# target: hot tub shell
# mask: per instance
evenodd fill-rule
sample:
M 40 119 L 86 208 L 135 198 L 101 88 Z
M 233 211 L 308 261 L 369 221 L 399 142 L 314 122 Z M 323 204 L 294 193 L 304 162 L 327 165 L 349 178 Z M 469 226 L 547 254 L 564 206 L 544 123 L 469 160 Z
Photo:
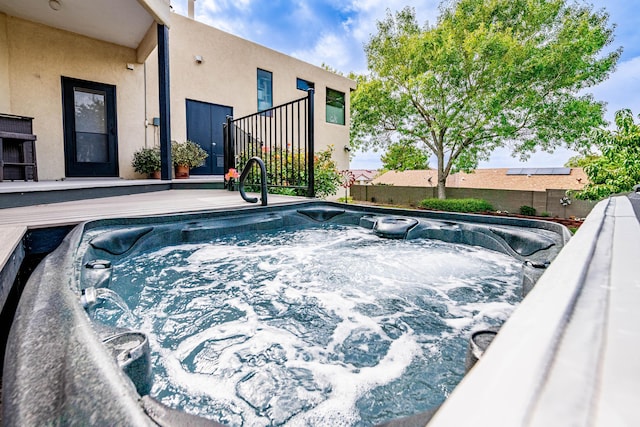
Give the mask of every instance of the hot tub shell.
M 124 331 L 96 329 L 91 323 L 81 302 L 89 288 L 108 287 L 111 270 L 104 266 L 88 267 L 92 261 L 114 262 L 123 257 L 169 244 L 191 243 L 235 233 L 258 232 L 272 229 L 310 227 L 319 224 L 355 224 L 373 229 L 375 233 L 388 238 L 429 238 L 484 247 L 510 255 L 523 262 L 523 292 L 528 292 L 571 236 L 565 227 L 551 222 L 488 216 L 366 207 L 322 202 L 304 202 L 285 206 L 241 209 L 233 212 L 215 212 L 147 218 L 98 220 L 85 223 L 75 228 L 58 248 L 40 264 L 25 287 L 12 327 L 6 352 L 3 383 L 3 422 L 7 425 L 74 424 L 133 425 L 217 425 L 211 421 L 168 408 L 147 396 L 148 384 L 125 370 L 105 341 Z M 84 237 L 86 232 L 98 229 L 107 231 L 89 239 Z

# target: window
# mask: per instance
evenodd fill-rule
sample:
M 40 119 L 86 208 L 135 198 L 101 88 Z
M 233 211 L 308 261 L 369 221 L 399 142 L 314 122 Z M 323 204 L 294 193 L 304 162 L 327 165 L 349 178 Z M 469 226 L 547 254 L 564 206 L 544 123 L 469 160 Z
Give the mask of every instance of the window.
M 326 100 L 326 122 L 331 123 L 343 125 L 345 124 L 345 94 L 341 92 L 328 88 L 327 87 Z
M 264 70 L 258 69 L 257 72 L 257 95 L 258 111 L 263 111 L 272 108 L 273 104 L 272 91 L 272 73 Z
M 296 85 L 297 89 L 299 90 L 306 91 L 311 88 L 315 88 L 315 84 L 312 82 L 299 78 L 297 78 Z

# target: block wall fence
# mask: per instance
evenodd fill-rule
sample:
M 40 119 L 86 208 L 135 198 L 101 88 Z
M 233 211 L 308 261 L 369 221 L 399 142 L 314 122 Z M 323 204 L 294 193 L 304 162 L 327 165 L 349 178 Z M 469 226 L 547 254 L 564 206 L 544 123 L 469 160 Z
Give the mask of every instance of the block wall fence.
M 572 217 L 585 218 L 597 202 L 580 200 L 570 197 L 571 204 L 565 207 L 559 202 L 566 195 L 566 190 L 558 189 L 542 191 L 502 190 L 493 189 L 446 188 L 447 198 L 470 198 L 483 199 L 491 203 L 495 210 L 507 211 L 511 213 L 519 213 L 521 206 L 530 206 L 535 208 L 538 216 L 546 211 L 552 217 L 568 218 Z M 437 187 L 414 187 L 379 185 L 353 185 L 349 191 L 354 201 L 363 201 L 387 204 L 409 205 L 415 207 L 424 199 L 437 197 Z

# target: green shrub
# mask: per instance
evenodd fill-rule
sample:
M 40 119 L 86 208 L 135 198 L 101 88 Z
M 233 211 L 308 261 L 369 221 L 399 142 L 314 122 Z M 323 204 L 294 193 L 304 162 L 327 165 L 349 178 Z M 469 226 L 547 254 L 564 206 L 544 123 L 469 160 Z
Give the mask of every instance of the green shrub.
M 171 151 L 172 160 L 175 165 L 186 166 L 190 169 L 199 167 L 204 165 L 205 161 L 209 154 L 204 150 L 195 142 L 188 140 L 180 143 L 174 141 L 172 142 Z
M 324 151 L 316 152 L 314 158 L 314 179 L 315 183 L 314 188 L 316 197 L 322 198 L 336 194 L 342 181 L 342 177 L 338 170 L 335 162 L 332 158 L 332 154 L 334 150 L 333 145 L 329 145 Z
M 536 215 L 536 209 L 533 207 L 525 205 L 524 205 L 520 207 L 520 213 L 521 215 L 534 216 Z
M 269 186 L 268 191 L 273 194 L 307 196 L 306 189 L 307 176 L 305 155 L 298 150 L 294 151 L 283 151 L 276 150 L 272 152 L 263 154 L 262 158 L 265 164 Z M 336 167 L 336 162 L 332 159 L 333 145 L 329 145 L 325 150 L 314 153 L 314 188 L 316 197 L 321 198 L 336 194 L 343 179 Z M 245 182 L 245 191 L 260 192 L 260 175 L 256 173 L 248 176 Z M 251 156 L 247 153 L 242 153 L 239 157 L 237 167 L 240 172 Z
M 492 205 L 485 200 L 467 198 L 469 199 L 425 199 L 420 202 L 420 206 L 427 209 L 455 212 L 464 212 L 468 213 L 492 211 L 493 209 Z
M 269 187 L 268 189 L 268 193 L 273 194 L 292 196 L 296 196 L 300 194 L 295 190 L 297 189 L 286 187 Z M 254 191 L 259 191 L 258 186 L 255 186 L 253 190 Z
M 157 171 L 160 171 L 161 167 L 160 147 L 154 147 L 152 148 L 141 148 L 134 153 L 132 164 L 135 172 L 143 174 L 150 174 Z
M 540 216 L 545 217 L 550 217 L 550 213 L 546 211 L 545 211 L 543 212 L 542 212 Z

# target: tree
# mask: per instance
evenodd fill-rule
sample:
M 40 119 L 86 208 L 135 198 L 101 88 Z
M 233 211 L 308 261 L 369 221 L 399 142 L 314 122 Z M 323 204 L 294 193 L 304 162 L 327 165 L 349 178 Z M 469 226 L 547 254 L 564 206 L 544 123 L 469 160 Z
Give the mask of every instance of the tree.
M 596 154 L 590 153 L 586 153 L 574 156 L 573 156 L 565 162 L 564 167 L 571 168 L 583 168 L 587 165 L 595 160 L 600 156 Z
M 442 12 L 435 26 L 418 26 L 413 9 L 407 8 L 377 23 L 378 30 L 365 47 L 369 73 L 357 77 L 358 86 L 352 97 L 351 144 L 358 148 L 385 147 L 397 140 L 410 144 L 416 143 L 437 157 L 438 197 L 445 198 L 445 180 L 451 171 L 475 169 L 480 160 L 486 160 L 495 148 L 509 144 L 515 154 L 524 159 L 536 149 L 551 150 L 561 144 L 577 150 L 588 144 L 589 131 L 604 124 L 603 105 L 583 90 L 604 80 L 614 68 L 621 53 L 621 48 L 603 55 L 603 48 L 612 42 L 613 30 L 604 11 L 592 11 L 589 6 L 568 5 L 565 0 L 458 0 L 441 5 Z
M 405 142 L 399 142 L 397 143 L 393 143 L 388 146 L 386 153 L 381 156 L 381 159 L 383 163 L 383 168 L 387 170 L 403 171 L 406 170 L 417 170 L 428 169 L 429 155 L 423 150 L 418 147 L 414 144 L 409 144 Z
M 596 132 L 595 143 L 603 155 L 596 157 L 587 158 L 584 167 L 585 172 L 589 178 L 589 183 L 580 191 L 574 193 L 576 197 L 581 199 L 598 200 L 614 194 L 631 191 L 634 185 L 640 184 L 640 123 L 635 123 L 631 110 L 625 109 L 617 112 L 615 120 L 617 129 L 613 130 L 601 129 Z

